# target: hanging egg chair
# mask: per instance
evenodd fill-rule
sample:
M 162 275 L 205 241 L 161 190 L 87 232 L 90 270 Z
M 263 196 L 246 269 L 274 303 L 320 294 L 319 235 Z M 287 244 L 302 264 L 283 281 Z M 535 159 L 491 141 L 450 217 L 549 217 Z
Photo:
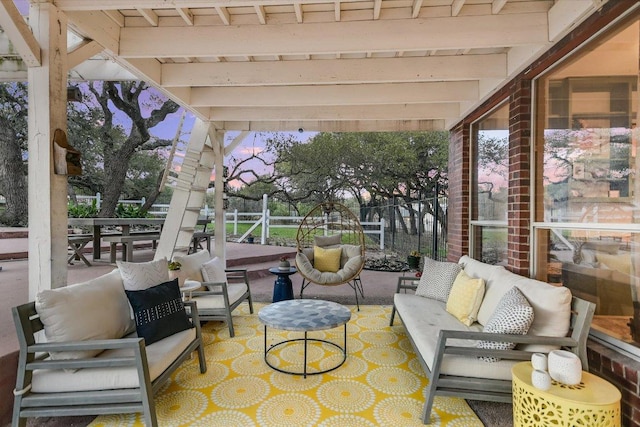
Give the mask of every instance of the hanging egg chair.
M 355 291 L 356 303 L 359 310 L 358 292 L 364 298 L 360 274 L 364 266 L 365 258 L 365 245 L 364 232 L 358 218 L 344 205 L 334 202 L 324 202 L 313 208 L 302 221 L 298 229 L 296 237 L 297 245 L 296 266 L 303 279 L 300 295 L 302 298 L 305 289 L 312 283 L 324 286 L 334 286 L 348 284 Z

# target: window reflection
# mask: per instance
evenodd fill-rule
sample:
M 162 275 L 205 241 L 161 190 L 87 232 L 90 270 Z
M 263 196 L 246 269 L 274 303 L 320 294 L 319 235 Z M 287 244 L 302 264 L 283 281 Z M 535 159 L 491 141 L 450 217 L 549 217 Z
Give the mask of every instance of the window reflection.
M 638 170 L 637 143 L 639 52 L 640 21 L 636 21 L 594 43 L 538 82 L 539 116 L 536 145 L 536 181 L 537 189 L 535 221 L 545 224 L 536 229 L 537 249 L 537 278 L 569 287 L 575 296 L 594 302 L 596 306 L 593 328 L 614 338 L 640 347 L 640 282 L 636 274 L 640 261 L 640 189 L 636 175 Z

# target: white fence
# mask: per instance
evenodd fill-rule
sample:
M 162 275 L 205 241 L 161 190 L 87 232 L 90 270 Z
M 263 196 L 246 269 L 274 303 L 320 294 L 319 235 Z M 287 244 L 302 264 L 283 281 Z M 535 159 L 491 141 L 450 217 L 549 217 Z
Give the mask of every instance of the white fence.
M 270 235 L 269 231 L 270 227 L 284 228 L 293 228 L 297 229 L 304 217 L 300 216 L 271 216 L 270 212 L 267 208 L 266 194 L 263 200 L 263 212 L 238 212 L 237 209 L 232 212 L 226 212 L 226 222 L 233 225 L 233 234 L 238 235 L 238 224 L 251 224 L 248 230 L 236 240 L 239 242 L 247 241 L 251 237 L 253 237 L 253 233 L 260 225 L 262 230 L 260 238 L 260 243 L 264 245 Z M 385 237 L 384 235 L 385 223 L 384 217 L 380 222 L 361 222 L 365 234 L 377 236 L 380 249 L 383 250 L 385 246 Z M 153 204 L 148 213 L 155 217 L 166 217 L 170 204 Z M 91 203 L 96 199 L 96 205 L 99 210 L 101 197 L 99 192 L 95 196 L 77 196 L 78 203 Z M 213 209 L 206 205 L 200 210 L 200 216 L 206 218 L 214 214 Z M 119 200 L 118 203 L 126 204 L 144 204 L 145 198 L 138 200 Z
M 78 204 L 92 204 L 95 199 L 96 204 L 96 208 L 99 210 L 101 207 L 101 193 L 97 192 L 95 196 L 81 195 L 76 195 L 76 199 Z M 138 200 L 118 200 L 118 204 L 127 205 L 138 205 L 142 206 L 145 202 L 147 198 L 143 197 Z

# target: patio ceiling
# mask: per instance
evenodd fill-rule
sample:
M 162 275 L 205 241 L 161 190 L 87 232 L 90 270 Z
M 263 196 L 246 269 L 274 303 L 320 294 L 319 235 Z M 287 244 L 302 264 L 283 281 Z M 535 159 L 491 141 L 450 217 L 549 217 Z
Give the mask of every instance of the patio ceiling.
M 488 96 L 603 4 L 602 0 L 294 0 L 52 0 L 68 18 L 69 28 L 82 38 L 69 49 L 70 78 L 83 79 L 123 79 L 135 76 L 157 87 L 205 121 L 211 121 L 219 130 L 236 130 L 383 131 L 449 129 Z M 20 46 L 20 24 L 0 19 L 0 26 L 7 30 L 0 35 L 0 80 L 26 78 L 29 47 Z

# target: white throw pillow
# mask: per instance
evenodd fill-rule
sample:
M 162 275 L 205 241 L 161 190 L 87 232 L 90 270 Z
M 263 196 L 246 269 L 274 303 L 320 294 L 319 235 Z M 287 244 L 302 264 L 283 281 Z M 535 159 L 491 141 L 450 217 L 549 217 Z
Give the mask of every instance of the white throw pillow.
M 483 332 L 508 334 L 517 335 L 525 335 L 528 331 L 534 319 L 534 311 L 526 298 L 517 287 L 512 287 L 501 299 L 495 311 L 487 323 L 484 327 Z M 484 341 L 478 341 L 477 347 L 484 349 L 496 349 L 507 350 L 515 348 L 516 344 L 508 342 Z M 492 362 L 500 360 L 494 357 L 481 357 L 482 360 Z
M 456 263 L 435 261 L 429 258 L 425 257 L 424 262 L 423 274 L 422 275 L 415 293 L 416 295 L 438 300 L 446 303 L 453 283 L 462 269 L 460 265 Z
M 173 260 L 181 264 L 181 271 L 183 272 L 185 279 L 188 279 L 200 282 L 204 281 L 201 271 L 202 265 L 209 261 L 211 257 L 209 252 L 206 250 L 202 250 L 192 254 L 180 256 L 175 256 Z
M 168 262 L 166 258 L 161 259 L 148 262 L 137 263 L 117 261 L 117 265 L 123 280 L 124 289 L 132 291 L 143 290 L 166 282 L 170 280 L 168 266 Z
M 223 283 L 227 281 L 224 262 L 220 257 L 215 257 L 210 260 L 202 265 L 201 272 L 204 280 L 202 281 L 206 282 Z
M 130 310 L 128 300 L 124 291 L 122 279 L 118 270 L 114 270 L 109 273 L 89 281 L 60 288 L 40 291 L 35 297 L 35 307 L 43 324 L 46 337 L 48 342 L 59 342 L 110 339 L 119 339 L 136 328 L 129 314 Z M 53 359 L 74 359 L 92 357 L 101 352 L 97 350 L 85 351 L 63 352 L 50 354 Z

